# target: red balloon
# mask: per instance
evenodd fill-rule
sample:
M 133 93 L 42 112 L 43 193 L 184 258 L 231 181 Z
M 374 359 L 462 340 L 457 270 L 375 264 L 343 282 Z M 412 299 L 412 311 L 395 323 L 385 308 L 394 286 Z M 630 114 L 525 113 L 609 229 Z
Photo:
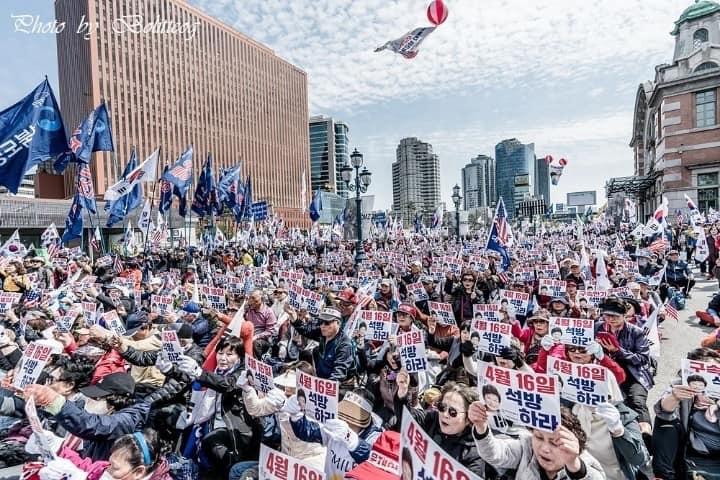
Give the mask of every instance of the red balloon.
M 567 160 L 563 158 L 562 157 L 559 161 L 559 163 L 561 166 L 565 166 L 567 164 Z
M 547 155 L 544 160 L 545 160 L 546 164 L 548 164 L 548 165 L 552 163 L 553 159 L 552 155 Z
M 434 0 L 429 4 L 427 11 L 427 15 L 428 19 L 433 25 L 437 26 L 441 24 L 446 21 L 448 14 L 448 9 L 444 4 L 442 0 Z

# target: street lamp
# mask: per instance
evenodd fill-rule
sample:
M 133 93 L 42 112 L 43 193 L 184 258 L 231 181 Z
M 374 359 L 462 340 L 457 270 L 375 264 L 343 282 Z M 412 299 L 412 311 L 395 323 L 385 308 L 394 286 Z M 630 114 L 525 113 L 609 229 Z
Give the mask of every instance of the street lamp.
M 462 196 L 460 194 L 460 187 L 456 184 L 453 189 L 452 199 L 455 205 L 456 217 L 456 227 L 457 243 L 460 243 L 460 213 L 459 215 L 460 201 L 462 200 Z
M 366 168 L 360 169 L 363 165 L 363 155 L 355 149 L 350 156 L 351 165 L 345 165 L 339 168 L 342 180 L 346 183 L 348 190 L 356 192 L 356 225 L 357 239 L 355 255 L 355 265 L 358 265 L 367 258 L 364 251 L 362 233 L 362 215 L 360 194 L 366 192 L 371 183 L 371 172 Z M 354 180 L 354 184 L 351 183 L 353 176 L 353 167 L 355 171 Z

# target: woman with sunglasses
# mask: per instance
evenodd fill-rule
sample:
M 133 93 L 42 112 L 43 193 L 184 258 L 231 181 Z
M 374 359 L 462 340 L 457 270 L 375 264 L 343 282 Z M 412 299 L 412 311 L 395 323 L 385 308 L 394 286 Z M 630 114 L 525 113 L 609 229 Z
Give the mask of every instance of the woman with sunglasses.
M 468 407 L 479 398 L 477 390 L 464 384 L 449 382 L 442 388 L 440 399 L 436 406 L 436 410 L 426 411 L 408 408 L 413 417 L 433 440 L 439 446 L 462 465 L 481 478 L 485 478 L 485 463 L 478 454 L 472 436 L 472 425 L 468 417 Z M 408 396 L 408 390 L 405 382 L 398 381 L 398 389 L 395 400 L 395 410 L 399 416 L 398 424 L 402 424 L 403 407 L 407 406 Z
M 457 284 L 454 283 L 450 274 L 446 280 L 444 291 L 450 298 L 449 303 L 453 305 L 453 310 L 457 324 L 461 324 L 464 320 L 472 320 L 473 316 L 473 304 L 482 303 L 484 298 L 482 293 L 477 289 L 475 273 L 470 271 L 464 271 L 461 276 L 461 281 Z

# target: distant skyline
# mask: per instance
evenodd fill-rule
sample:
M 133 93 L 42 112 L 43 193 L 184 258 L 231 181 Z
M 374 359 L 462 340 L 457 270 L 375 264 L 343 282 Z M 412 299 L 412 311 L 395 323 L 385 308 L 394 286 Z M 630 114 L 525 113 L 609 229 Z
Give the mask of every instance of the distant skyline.
M 598 201 L 603 204 L 605 179 L 632 174 L 632 152 L 629 148 L 635 93 L 639 83 L 654 77 L 654 65 L 672 61 L 673 37 L 669 34 L 675 21 L 692 0 L 602 0 L 579 8 L 576 0 L 540 0 L 516 9 L 518 2 L 507 0 L 447 0 L 449 19 L 427 38 L 417 57 L 409 61 L 388 51 L 373 53 L 374 48 L 418 26 L 429 25 L 424 12 L 430 0 L 294 0 L 290 2 L 270 2 L 263 0 L 188 0 L 192 4 L 270 48 L 309 74 L 309 115 L 325 114 L 348 123 L 350 146 L 361 151 L 374 178 L 369 193 L 376 196 L 376 208 L 389 208 L 392 203 L 391 167 L 399 140 L 409 136 L 431 143 L 440 160 L 442 201 L 451 204 L 452 185 L 461 183 L 461 168 L 479 154 L 494 156 L 494 146 L 501 140 L 514 137 L 525 143 L 534 143 L 537 156 L 567 157 L 569 163 L 558 186 L 551 186 L 551 202 L 564 202 L 567 191 L 598 190 Z M 54 20 L 54 3 L 44 0 L 6 0 L 0 3 L 0 38 L 8 51 L 0 77 L 0 109 L 10 105 L 29 92 L 47 74 L 54 88 L 58 90 L 55 37 L 51 34 L 27 34 L 15 31 L 11 14 L 37 15 L 42 23 Z

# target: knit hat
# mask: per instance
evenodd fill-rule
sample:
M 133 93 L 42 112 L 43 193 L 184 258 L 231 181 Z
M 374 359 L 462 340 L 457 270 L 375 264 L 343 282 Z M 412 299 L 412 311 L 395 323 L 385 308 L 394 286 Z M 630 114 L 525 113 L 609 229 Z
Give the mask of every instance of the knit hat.
M 353 392 L 348 392 L 343 399 L 338 405 L 338 418 L 349 424 L 362 428 L 366 428 L 370 425 L 372 418 L 372 405 L 364 398 Z
M 374 443 L 369 457 L 367 461 L 363 462 L 345 474 L 345 478 L 357 480 L 397 480 L 400 476 L 400 433 L 388 430 L 383 432 Z
M 397 310 L 398 313 L 403 313 L 408 315 L 415 319 L 417 318 L 417 309 L 413 306 L 412 305 L 403 303 L 404 304 L 399 305 L 398 309 Z

